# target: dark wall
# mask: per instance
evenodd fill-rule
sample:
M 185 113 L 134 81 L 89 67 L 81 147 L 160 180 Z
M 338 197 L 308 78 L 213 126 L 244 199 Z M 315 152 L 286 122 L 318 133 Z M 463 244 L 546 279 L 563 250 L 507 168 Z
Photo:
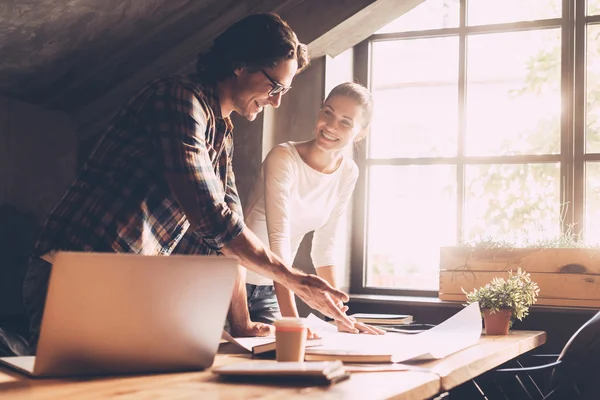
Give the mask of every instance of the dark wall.
M 24 274 L 29 252 L 37 233 L 39 223 L 46 214 L 58 201 L 73 178 L 76 170 L 77 144 L 74 125 L 70 117 L 63 113 L 48 111 L 40 107 L 6 98 L 0 98 L 0 255 L 0 318 L 22 313 L 21 284 Z
M 75 127 L 70 117 L 64 113 L 48 111 L 40 107 L 5 98 L 0 97 L 0 204 L 9 203 L 24 211 L 31 212 L 40 217 L 46 214 L 60 198 L 73 178 L 76 170 L 77 142 Z
M 262 160 L 263 123 L 264 115 L 260 114 L 255 121 L 249 121 L 233 112 L 231 119 L 234 125 L 234 152 L 233 163 L 236 180 L 236 185 L 243 205 L 245 208 L 247 199 L 259 176 Z

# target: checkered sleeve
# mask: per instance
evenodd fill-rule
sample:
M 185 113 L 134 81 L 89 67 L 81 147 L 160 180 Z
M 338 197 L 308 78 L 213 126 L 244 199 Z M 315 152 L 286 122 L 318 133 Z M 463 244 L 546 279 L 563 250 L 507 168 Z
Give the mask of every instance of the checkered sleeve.
M 222 183 L 217 176 L 213 168 L 206 139 L 209 132 L 210 113 L 208 105 L 199 93 L 184 85 L 176 83 L 168 83 L 157 88 L 155 94 L 149 101 L 148 115 L 150 122 L 148 127 L 162 160 L 163 172 L 175 174 L 185 178 L 191 189 L 189 193 L 179 193 L 179 203 L 197 205 L 199 212 L 194 212 L 193 216 L 187 215 L 194 229 L 206 245 L 214 250 L 218 250 L 238 235 L 244 228 L 243 218 L 229 207 L 226 201 Z
M 237 189 L 233 167 L 233 145 L 231 148 L 231 152 L 228 156 L 227 165 L 227 174 L 226 189 L 225 200 L 231 210 L 239 215 L 243 220 L 243 210 L 240 198 Z
M 189 229 L 182 237 L 175 249 L 173 250 L 172 254 L 199 255 L 216 255 L 220 253 L 207 247 L 201 237 L 193 230 Z

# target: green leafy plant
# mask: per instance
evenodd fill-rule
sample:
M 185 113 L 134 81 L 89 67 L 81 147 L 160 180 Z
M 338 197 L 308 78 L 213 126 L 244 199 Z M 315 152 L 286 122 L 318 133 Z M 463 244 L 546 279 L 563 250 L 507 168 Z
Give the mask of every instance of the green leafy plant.
M 586 243 L 582 237 L 581 231 L 576 231 L 574 224 L 567 224 L 562 232 L 556 235 L 549 235 L 543 227 L 536 227 L 532 229 L 524 229 L 520 231 L 511 231 L 511 234 L 501 234 L 495 237 L 487 236 L 480 237 L 459 243 L 460 245 L 471 248 L 498 249 L 546 248 L 579 248 L 596 249 L 600 247 L 600 244 Z
M 530 306 L 536 303 L 539 292 L 539 288 L 537 284 L 531 280 L 529 273 L 523 271 L 519 268 L 516 274 L 511 271 L 508 272 L 508 279 L 495 277 L 492 281 L 484 286 L 469 293 L 461 288 L 467 299 L 467 304 L 478 302 L 481 309 L 489 309 L 492 314 L 504 309 L 511 310 L 511 325 L 514 319 L 521 320 L 528 315 Z

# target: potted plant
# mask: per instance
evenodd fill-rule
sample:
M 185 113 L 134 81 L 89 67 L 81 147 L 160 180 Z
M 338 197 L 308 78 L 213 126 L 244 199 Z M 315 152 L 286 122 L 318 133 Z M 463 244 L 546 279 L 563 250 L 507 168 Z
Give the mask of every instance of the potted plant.
M 530 306 L 536 303 L 539 292 L 539 288 L 537 284 L 531 280 L 530 275 L 519 268 L 516 274 L 511 271 L 508 272 L 508 279 L 496 277 L 489 283 L 468 293 L 463 290 L 467 299 L 467 304 L 478 302 L 483 315 L 485 329 L 487 335 L 506 335 L 515 319 L 521 320 L 528 315 Z

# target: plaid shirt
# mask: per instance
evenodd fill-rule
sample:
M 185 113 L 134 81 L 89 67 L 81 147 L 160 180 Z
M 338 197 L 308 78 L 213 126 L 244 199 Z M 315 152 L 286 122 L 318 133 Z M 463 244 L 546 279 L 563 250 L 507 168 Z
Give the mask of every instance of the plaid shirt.
M 178 252 L 207 254 L 218 250 L 241 232 L 244 227 L 242 212 L 232 169 L 233 137 L 231 119 L 221 117 L 219 100 L 212 87 L 192 76 L 161 79 L 153 82 L 132 99 L 114 118 L 110 126 L 101 138 L 75 181 L 46 220 L 34 251 L 34 256 L 41 256 L 53 250 L 138 253 L 150 255 L 169 255 L 185 235 Z M 200 221 L 194 221 L 195 231 L 187 232 L 190 224 L 183 210 L 179 205 L 164 176 L 165 172 L 182 175 L 195 189 L 192 193 L 202 211 Z

